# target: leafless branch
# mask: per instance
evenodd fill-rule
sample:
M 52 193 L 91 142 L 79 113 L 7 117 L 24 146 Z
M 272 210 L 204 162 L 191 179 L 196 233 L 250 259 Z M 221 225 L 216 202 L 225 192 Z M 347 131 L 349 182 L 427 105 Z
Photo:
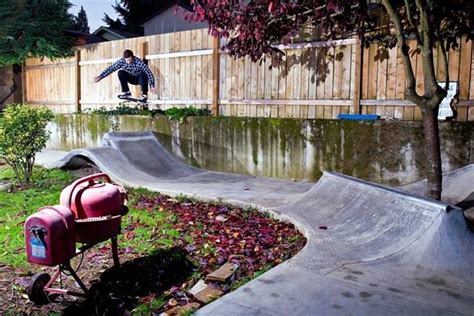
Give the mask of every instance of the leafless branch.
M 422 101 L 421 97 L 416 93 L 416 79 L 414 75 L 413 68 L 409 56 L 409 48 L 406 42 L 400 17 L 391 4 L 390 0 L 382 0 L 382 3 L 386 9 L 395 27 L 397 40 L 398 45 L 401 50 L 402 54 L 402 58 L 407 79 L 407 89 L 405 93 L 406 97 L 410 100 L 417 104 L 421 103 Z

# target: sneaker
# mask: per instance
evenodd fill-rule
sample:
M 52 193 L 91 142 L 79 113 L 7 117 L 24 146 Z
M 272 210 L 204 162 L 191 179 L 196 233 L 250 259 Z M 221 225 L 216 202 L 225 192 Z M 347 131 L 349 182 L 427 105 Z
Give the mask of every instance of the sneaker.
M 138 102 L 142 103 L 146 103 L 147 101 L 147 95 L 142 95 L 141 97 L 137 98 Z
M 129 91 L 127 92 L 123 92 L 120 94 L 118 96 L 119 99 L 123 99 L 130 98 L 131 96 L 131 92 Z

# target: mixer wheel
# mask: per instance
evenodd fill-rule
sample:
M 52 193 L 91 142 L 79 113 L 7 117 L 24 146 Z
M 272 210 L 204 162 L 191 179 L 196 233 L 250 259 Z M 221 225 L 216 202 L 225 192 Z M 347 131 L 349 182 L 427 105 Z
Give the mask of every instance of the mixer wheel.
M 27 292 L 29 299 L 36 304 L 46 304 L 50 302 L 48 296 L 44 290 L 45 286 L 49 282 L 51 278 L 49 274 L 45 273 L 36 273 L 32 278 L 28 287 Z

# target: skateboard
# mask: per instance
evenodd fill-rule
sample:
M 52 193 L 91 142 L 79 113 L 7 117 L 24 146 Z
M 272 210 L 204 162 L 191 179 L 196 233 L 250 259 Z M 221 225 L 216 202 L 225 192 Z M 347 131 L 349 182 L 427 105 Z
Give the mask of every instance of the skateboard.
M 121 98 L 119 97 L 120 100 L 129 101 L 134 103 L 140 106 L 144 109 L 148 109 L 148 105 L 147 101 L 145 102 L 139 99 L 131 97 L 125 97 Z

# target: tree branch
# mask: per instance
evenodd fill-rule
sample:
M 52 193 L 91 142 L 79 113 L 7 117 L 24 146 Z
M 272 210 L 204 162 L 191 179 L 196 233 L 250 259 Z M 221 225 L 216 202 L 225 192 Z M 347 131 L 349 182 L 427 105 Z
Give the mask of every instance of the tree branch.
M 440 88 L 437 82 L 434 67 L 433 52 L 433 48 L 432 33 L 430 24 L 428 20 L 428 17 L 426 5 L 423 0 L 415 0 L 416 5 L 420 13 L 420 31 L 422 42 L 418 43 L 421 45 L 422 52 L 421 57 L 424 72 L 425 94 L 428 98 L 432 98 L 437 93 Z
M 407 16 L 409 23 L 412 28 L 412 30 L 418 42 L 420 42 L 420 35 L 417 27 L 413 19 L 409 0 L 405 0 L 405 4 Z
M 382 0 L 382 3 L 386 9 L 395 27 L 397 40 L 397 44 L 401 50 L 402 54 L 405 73 L 407 80 L 407 89 L 405 93 L 406 98 L 416 104 L 421 104 L 422 100 L 420 96 L 416 93 L 416 81 L 411 63 L 409 56 L 409 48 L 406 42 L 400 16 L 396 13 L 390 1 L 391 0 Z
M 409 0 L 405 0 L 405 4 L 407 15 L 408 20 L 410 24 L 413 28 L 416 28 L 411 11 Z

